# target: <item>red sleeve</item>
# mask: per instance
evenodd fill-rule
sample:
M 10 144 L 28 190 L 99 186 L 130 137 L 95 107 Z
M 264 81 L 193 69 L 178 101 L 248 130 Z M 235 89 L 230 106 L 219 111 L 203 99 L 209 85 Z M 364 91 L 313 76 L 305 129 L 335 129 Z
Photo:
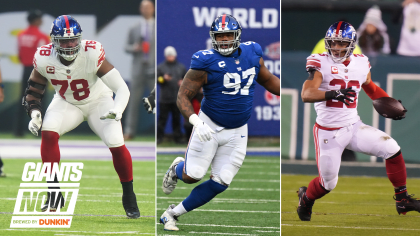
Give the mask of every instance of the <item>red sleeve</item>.
M 373 100 L 383 97 L 389 97 L 389 96 L 384 90 L 379 87 L 372 81 L 370 83 L 366 85 L 362 85 L 363 90 L 364 90 L 369 97 Z

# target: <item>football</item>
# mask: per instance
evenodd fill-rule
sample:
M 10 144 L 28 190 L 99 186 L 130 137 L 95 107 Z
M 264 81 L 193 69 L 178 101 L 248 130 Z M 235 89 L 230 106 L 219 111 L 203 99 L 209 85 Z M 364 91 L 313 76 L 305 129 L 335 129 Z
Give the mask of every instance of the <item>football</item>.
M 381 115 L 386 118 L 393 118 L 397 117 L 402 116 L 404 115 L 406 111 L 402 104 L 397 100 L 391 97 L 382 97 L 375 100 L 373 100 L 373 105 L 376 111 Z

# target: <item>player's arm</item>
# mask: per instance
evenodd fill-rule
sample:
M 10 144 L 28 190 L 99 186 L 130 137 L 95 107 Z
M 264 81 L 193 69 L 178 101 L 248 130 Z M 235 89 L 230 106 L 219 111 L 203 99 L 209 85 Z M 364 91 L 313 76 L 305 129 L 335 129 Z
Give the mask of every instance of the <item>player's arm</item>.
M 382 89 L 375 84 L 371 79 L 371 72 L 369 72 L 366 79 L 365 83 L 362 84 L 362 88 L 371 99 L 374 100 L 381 97 L 389 97 L 389 95 Z
M 319 90 L 319 88 L 323 80 L 322 75 L 319 71 L 313 69 L 308 71 L 309 75 L 307 79 L 303 85 L 301 95 L 303 103 L 304 102 L 312 103 L 317 102 L 329 100 L 333 99 L 341 101 L 346 104 L 349 105 L 347 101 L 353 101 L 349 97 L 355 97 L 355 91 L 349 88 L 344 89 L 327 91 L 323 91 Z
M 273 94 L 280 96 L 280 79 L 276 76 L 271 73 L 264 64 L 264 62 L 263 58 L 260 58 L 260 70 L 258 76 L 257 82 L 265 88 L 265 89 Z
M 32 72 L 28 81 L 28 86 L 25 91 L 25 95 L 22 102 L 27 113 L 31 118 L 28 128 L 34 135 L 38 136 L 38 131 L 41 127 L 42 121 L 42 114 L 41 116 L 42 110 L 41 101 L 44 95 L 45 90 L 48 80 L 35 69 Z
M 191 101 L 191 100 L 197 93 L 205 83 L 207 79 L 207 72 L 198 70 L 191 69 L 187 71 L 185 76 L 178 92 L 177 99 L 177 105 L 179 109 L 183 116 L 187 119 L 192 115 L 195 114 Z
M 191 101 L 191 100 L 197 93 L 201 88 L 207 81 L 207 72 L 205 71 L 189 69 L 186 74 L 179 89 L 177 99 L 177 105 L 179 109 L 182 114 L 196 129 L 200 141 L 206 141 L 211 139 L 212 137 L 211 133 L 215 132 L 195 114 Z
M 110 63 L 105 59 L 97 72 L 97 76 L 102 79 L 105 85 L 107 85 L 115 94 L 114 107 L 101 117 L 101 119 L 114 119 L 118 121 L 122 118 L 122 114 L 126 107 L 129 99 L 130 93 L 128 88 L 125 82 L 116 68 Z

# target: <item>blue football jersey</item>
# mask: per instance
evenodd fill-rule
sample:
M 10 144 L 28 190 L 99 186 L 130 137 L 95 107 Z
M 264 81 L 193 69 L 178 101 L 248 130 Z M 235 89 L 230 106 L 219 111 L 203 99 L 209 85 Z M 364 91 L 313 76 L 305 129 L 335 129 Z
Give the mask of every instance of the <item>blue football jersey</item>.
M 202 70 L 207 72 L 207 83 L 203 85 L 204 98 L 201 105 L 201 109 L 212 121 L 221 126 L 227 128 L 237 128 L 246 124 L 251 115 L 255 85 L 260 68 L 259 62 L 262 55 L 262 50 L 260 44 L 253 42 L 240 43 L 241 54 L 237 51 L 231 55 L 227 56 L 223 56 L 213 49 L 203 51 L 199 51 L 193 54 L 190 68 L 196 70 Z

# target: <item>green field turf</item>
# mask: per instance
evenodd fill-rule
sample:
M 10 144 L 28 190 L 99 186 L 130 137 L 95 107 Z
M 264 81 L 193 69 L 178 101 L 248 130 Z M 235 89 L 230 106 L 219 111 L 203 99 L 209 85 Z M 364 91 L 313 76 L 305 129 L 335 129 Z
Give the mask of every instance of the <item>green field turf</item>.
M 317 176 L 301 175 L 282 175 L 281 184 L 281 230 L 282 236 L 307 235 L 313 236 L 320 235 L 324 236 L 329 235 L 351 236 L 356 235 L 370 236 L 371 235 L 386 236 L 405 235 L 420 235 L 420 213 L 416 212 L 409 212 L 405 215 L 398 215 L 393 197 L 394 193 L 393 188 L 390 182 L 387 178 L 370 177 L 340 177 L 336 188 L 328 194 L 315 202 L 312 218 L 310 222 L 300 221 L 296 211 L 298 203 L 297 190 L 302 186 L 307 186 L 310 181 Z M 407 185 L 409 194 L 417 193 L 420 196 L 420 179 L 407 179 Z
M 177 225 L 181 230 L 177 232 L 173 231 L 164 231 L 162 223 L 157 225 L 157 235 L 222 235 L 279 235 L 280 227 L 280 195 L 279 191 L 280 171 L 280 159 L 278 158 L 248 156 L 229 188 L 207 204 L 199 208 L 180 217 Z M 160 217 L 170 204 L 177 204 L 187 197 L 191 191 L 199 183 L 190 185 L 179 181 L 175 190 L 169 195 L 165 195 L 162 191 L 161 187 L 163 175 L 172 162 L 176 157 L 176 155 L 157 155 L 157 224 Z M 209 171 L 199 184 L 208 179 L 210 175 Z
M 118 176 L 114 169 L 112 160 L 104 161 L 83 160 L 84 165 L 80 188 L 72 223 L 70 229 L 18 229 L 10 230 L 10 225 L 16 198 L 21 180 L 24 164 L 27 162 L 36 162 L 39 160 L 31 159 L 27 160 L 21 159 L 3 159 L 4 163 L 4 171 L 8 176 L 0 179 L 0 235 L 105 235 L 103 234 L 113 235 L 117 234 L 128 235 L 140 234 L 147 235 L 155 235 L 155 163 L 148 161 L 133 161 L 134 186 L 134 190 L 137 196 L 138 205 L 141 212 L 141 216 L 151 216 L 137 219 L 127 219 L 121 202 L 122 190 Z

